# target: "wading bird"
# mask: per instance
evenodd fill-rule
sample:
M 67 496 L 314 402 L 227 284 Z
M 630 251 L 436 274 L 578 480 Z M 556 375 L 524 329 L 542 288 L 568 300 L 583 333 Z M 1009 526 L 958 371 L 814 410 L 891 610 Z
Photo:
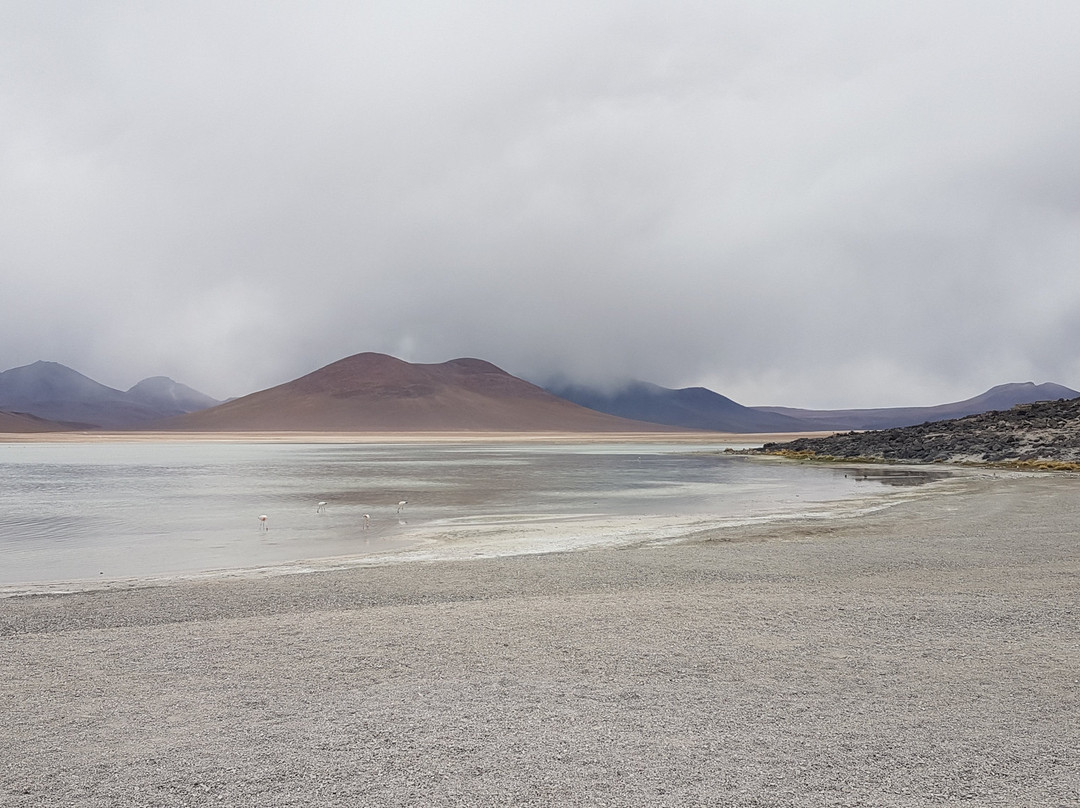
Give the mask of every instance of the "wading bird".
M 257 516 L 261 524 L 261 529 L 268 530 L 268 523 L 267 525 L 268 516 L 264 514 Z
M 317 513 L 321 513 L 325 512 L 325 508 L 328 502 L 324 501 L 319 501 L 317 505 Z
M 400 513 L 407 504 L 409 500 L 400 500 L 397 505 L 397 513 Z
M 363 529 L 368 529 L 370 522 L 370 515 L 366 513 L 362 516 L 363 522 Z

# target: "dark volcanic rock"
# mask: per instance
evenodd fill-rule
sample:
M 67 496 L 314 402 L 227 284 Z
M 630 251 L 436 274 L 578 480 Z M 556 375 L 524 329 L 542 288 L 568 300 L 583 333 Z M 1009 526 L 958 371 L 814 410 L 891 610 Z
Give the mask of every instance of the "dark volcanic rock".
M 1080 398 L 1020 405 L 1006 411 L 992 411 L 953 420 L 930 422 L 915 426 L 874 431 L 844 433 L 822 438 L 806 438 L 784 443 L 767 443 L 757 451 L 762 453 L 809 452 L 817 455 L 847 458 L 866 458 L 910 462 L 1001 462 L 1046 460 L 1062 462 L 1080 462 Z

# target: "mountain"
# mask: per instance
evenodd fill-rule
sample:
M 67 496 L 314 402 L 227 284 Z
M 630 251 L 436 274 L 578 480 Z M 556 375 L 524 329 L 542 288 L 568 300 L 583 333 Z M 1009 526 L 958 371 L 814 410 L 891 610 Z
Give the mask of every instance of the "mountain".
M 332 431 L 357 432 L 410 431 L 506 431 L 617 432 L 674 431 L 669 427 L 627 420 L 595 412 L 559 398 L 484 361 L 465 357 L 439 364 L 413 364 L 384 354 L 362 353 L 338 361 L 288 383 L 238 398 L 206 410 L 174 418 L 155 425 L 155 429 L 202 431 Z
M 211 399 L 171 380 L 152 379 L 141 382 L 127 392 L 105 386 L 59 363 L 40 361 L 0 373 L 0 409 L 35 416 L 42 419 L 70 424 L 72 428 L 93 428 L 124 429 L 142 425 L 191 410 L 183 409 L 203 400 L 216 403 Z
M 805 438 L 783 443 L 768 443 L 753 452 L 785 455 L 806 453 L 823 457 L 848 458 L 869 458 L 906 462 L 992 462 L 1065 463 L 1080 470 L 1080 398 L 1020 404 L 1006 411 L 990 411 L 953 419 L 891 429 L 839 434 L 821 438 Z
M 982 394 L 963 401 L 927 407 L 834 410 L 811 410 L 781 407 L 754 407 L 758 411 L 789 416 L 810 424 L 812 430 L 849 430 L 884 429 L 922 424 L 926 422 L 953 419 L 984 412 L 1009 409 L 1019 404 L 1079 398 L 1080 392 L 1052 383 L 1036 384 L 1028 382 L 998 385 Z
M 161 413 L 161 417 L 166 417 L 194 412 L 216 406 L 222 402 L 164 376 L 157 376 L 142 380 L 127 391 L 128 398 L 150 406 Z
M 671 389 L 641 381 L 632 381 L 611 392 L 584 385 L 564 384 L 548 384 L 545 389 L 554 395 L 596 411 L 626 418 L 692 429 L 738 433 L 795 432 L 815 431 L 822 428 L 786 414 L 762 411 L 741 405 L 724 396 L 702 387 Z
M 544 390 L 479 359 L 459 359 L 440 364 L 411 364 L 383 354 L 365 353 L 343 359 L 286 384 L 223 403 L 163 376 L 145 379 L 125 392 L 108 387 L 58 363 L 41 361 L 0 373 L 0 432 L 106 428 L 111 429 L 345 431 L 519 431 L 628 432 L 685 429 L 747 433 L 883 429 L 954 418 L 1039 401 L 1080 397 L 1080 392 L 1055 384 L 1004 384 L 968 400 L 931 407 L 835 410 L 809 410 L 781 407 L 746 407 L 703 387 L 670 389 L 638 380 L 609 393 L 586 385 L 557 384 Z
M 49 420 L 71 422 L 90 427 L 122 428 L 142 421 L 147 422 L 162 417 L 152 408 L 139 402 L 131 400 L 122 392 L 101 384 L 63 365 L 53 362 L 40 361 L 0 373 L 0 408 L 30 414 Z

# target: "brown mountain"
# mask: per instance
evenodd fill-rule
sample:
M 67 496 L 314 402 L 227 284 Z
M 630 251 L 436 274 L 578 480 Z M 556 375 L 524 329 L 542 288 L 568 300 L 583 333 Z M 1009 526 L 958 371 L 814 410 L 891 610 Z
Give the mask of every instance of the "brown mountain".
M 672 428 L 614 417 L 567 402 L 482 360 L 465 358 L 438 364 L 413 364 L 383 354 L 362 353 L 338 361 L 288 383 L 245 396 L 202 411 L 173 418 L 154 425 L 154 429 L 196 431 L 336 431 L 349 432 L 504 431 L 616 432 L 677 431 Z
M 68 431 L 87 427 L 87 425 L 56 422 L 41 418 L 31 414 L 19 412 L 11 412 L 0 410 L 0 433 L 32 433 Z

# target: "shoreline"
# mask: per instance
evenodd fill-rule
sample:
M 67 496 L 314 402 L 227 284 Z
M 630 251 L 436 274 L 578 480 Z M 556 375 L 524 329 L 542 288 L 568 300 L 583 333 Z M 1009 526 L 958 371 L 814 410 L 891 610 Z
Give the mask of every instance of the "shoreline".
M 569 546 L 549 543 L 537 545 L 535 539 L 505 540 L 506 526 L 500 525 L 485 532 L 492 537 L 485 540 L 476 535 L 462 543 L 441 527 L 422 527 L 399 548 L 346 555 L 311 557 L 251 567 L 233 567 L 187 572 L 166 572 L 127 577 L 105 578 L 93 577 L 0 584 L 0 599 L 86 592 L 163 587 L 197 581 L 262 579 L 365 568 L 446 563 L 466 563 L 477 560 L 681 545 L 698 541 L 701 537 L 739 531 L 748 527 L 763 530 L 770 526 L 782 529 L 789 523 L 819 523 L 852 520 L 923 497 L 949 496 L 950 492 L 934 487 L 872 495 L 862 499 L 828 501 L 800 511 L 708 518 L 691 518 L 688 522 L 659 517 L 649 522 L 640 517 L 624 519 L 637 535 L 634 539 L 622 539 L 615 543 L 603 537 Z M 597 522 L 596 518 L 567 517 L 576 525 Z M 535 524 L 541 532 L 545 524 L 555 528 L 558 522 L 540 522 Z M 963 485 L 964 479 L 952 479 L 953 484 Z
M 397 546 L 343 554 L 301 556 L 273 563 L 110 576 L 0 582 L 0 599 L 165 586 L 192 581 L 265 578 L 281 576 L 316 574 L 326 571 L 385 566 L 464 561 L 486 558 L 585 552 L 593 550 L 675 545 L 695 541 L 697 537 L 751 526 L 780 528 L 791 522 L 833 522 L 854 519 L 916 499 L 949 496 L 952 489 L 978 483 L 980 472 L 973 469 L 937 469 L 933 477 L 917 466 L 894 466 L 885 472 L 871 464 L 864 467 L 862 479 L 886 482 L 903 470 L 928 477 L 919 483 L 872 490 L 857 497 L 801 502 L 798 506 L 727 514 L 690 512 L 682 515 L 650 516 L 553 515 L 527 518 L 520 522 L 508 517 L 489 522 L 455 524 L 441 519 L 415 525 L 397 540 Z M 766 455 L 740 455 L 751 462 L 776 462 L 777 458 Z M 568 524 L 572 529 L 567 539 L 565 528 Z
M 303 575 L 173 582 L 169 585 L 0 599 L 0 742 L 5 750 L 0 793 L 13 808 L 65 805 L 300 805 L 671 806 L 694 804 L 790 808 L 871 805 L 902 808 L 966 801 L 978 805 L 1067 805 L 1080 803 L 1080 769 L 1069 749 L 1080 748 L 1076 720 L 1076 588 L 1080 578 L 1080 506 L 1075 477 L 1060 475 L 979 476 L 944 495 L 916 498 L 854 519 L 749 525 L 705 533 L 678 544 L 331 570 Z
M 242 442 L 331 443 L 506 443 L 720 443 L 756 444 L 773 441 L 829 435 L 833 432 L 777 433 L 662 432 L 608 433 L 604 432 L 399 432 L 292 432 L 276 431 L 254 432 L 232 431 L 226 432 L 80 431 L 74 432 L 0 433 L 0 443 L 84 443 L 135 442 Z

